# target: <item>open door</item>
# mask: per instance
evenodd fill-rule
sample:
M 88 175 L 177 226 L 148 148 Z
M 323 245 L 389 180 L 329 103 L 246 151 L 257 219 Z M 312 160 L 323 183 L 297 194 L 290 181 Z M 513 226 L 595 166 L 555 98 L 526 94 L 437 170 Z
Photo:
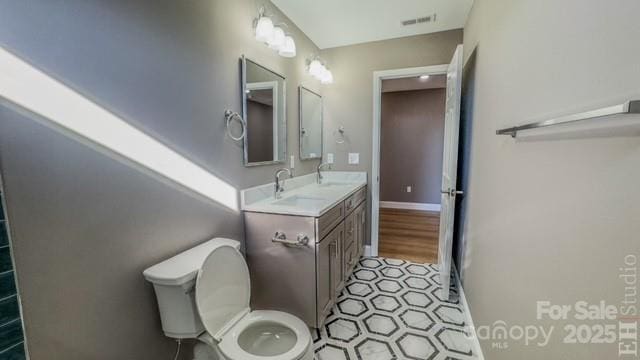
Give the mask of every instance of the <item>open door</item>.
M 443 301 L 449 299 L 449 295 L 452 261 L 452 247 L 453 239 L 456 196 L 463 193 L 455 189 L 456 185 L 458 153 L 458 141 L 459 133 L 463 59 L 463 45 L 458 45 L 447 71 L 446 105 L 444 139 L 443 166 L 441 196 L 441 205 L 438 260 Z

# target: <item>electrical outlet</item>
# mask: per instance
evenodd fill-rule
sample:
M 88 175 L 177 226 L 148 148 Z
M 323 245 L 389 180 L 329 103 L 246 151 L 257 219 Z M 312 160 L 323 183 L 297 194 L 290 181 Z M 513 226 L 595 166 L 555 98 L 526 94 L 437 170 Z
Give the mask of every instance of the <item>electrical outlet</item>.
M 355 165 L 359 164 L 359 153 L 349 153 L 348 156 L 348 163 L 351 165 Z
M 412 186 L 406 186 L 406 191 L 407 193 L 411 193 L 412 191 Z
M 333 164 L 334 162 L 334 154 L 332 153 L 328 153 L 327 156 L 327 163 L 329 164 Z

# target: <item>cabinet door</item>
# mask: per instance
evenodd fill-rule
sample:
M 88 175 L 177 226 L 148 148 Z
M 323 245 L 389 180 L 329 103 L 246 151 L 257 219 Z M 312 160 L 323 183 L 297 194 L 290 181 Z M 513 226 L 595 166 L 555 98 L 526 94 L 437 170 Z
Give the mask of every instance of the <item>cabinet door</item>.
M 334 279 L 333 278 L 334 284 L 335 294 L 334 301 L 335 301 L 344 287 L 345 283 L 344 265 L 344 261 L 345 231 L 343 226 L 340 226 L 337 228 L 338 232 L 338 237 L 336 241 L 336 250 L 334 260 L 332 264 L 332 273 L 336 275 Z
M 366 237 L 366 202 L 364 202 L 353 212 L 356 214 L 355 225 L 355 242 L 354 240 L 355 251 L 358 257 L 362 256 L 364 251 L 364 244 Z
M 361 216 L 359 220 L 360 220 L 359 245 L 360 245 L 359 250 L 360 255 L 362 256 L 364 255 L 364 251 L 367 231 L 367 205 L 366 207 L 367 202 L 366 201 L 361 204 L 361 213 L 360 211 Z
M 339 260 L 339 240 L 341 235 L 344 231 L 343 225 L 341 224 L 325 237 L 321 242 L 316 245 L 316 272 L 317 300 L 316 304 L 317 316 L 317 326 L 321 327 L 326 317 L 330 311 L 337 297 L 336 290 L 339 283 L 338 277 L 342 275 L 338 268 L 341 263 Z

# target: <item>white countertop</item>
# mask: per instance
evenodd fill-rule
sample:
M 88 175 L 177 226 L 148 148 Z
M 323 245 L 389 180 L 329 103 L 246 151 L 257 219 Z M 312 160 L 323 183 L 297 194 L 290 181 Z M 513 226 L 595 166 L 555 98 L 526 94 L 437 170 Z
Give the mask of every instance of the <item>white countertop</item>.
M 367 184 L 366 172 L 346 172 L 324 171 L 322 184 L 317 184 L 316 174 L 314 173 L 290 179 L 285 179 L 284 186 L 285 190 L 279 199 L 274 198 L 274 183 L 267 184 L 243 190 L 241 194 L 241 209 L 245 211 L 315 217 L 319 217 L 334 206 L 348 197 Z

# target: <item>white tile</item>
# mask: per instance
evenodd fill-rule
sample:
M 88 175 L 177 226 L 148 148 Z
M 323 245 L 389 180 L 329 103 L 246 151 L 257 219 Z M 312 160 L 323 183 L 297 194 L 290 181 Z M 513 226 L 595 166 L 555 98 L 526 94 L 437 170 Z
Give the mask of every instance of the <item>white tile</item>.
M 405 325 L 411 328 L 427 331 L 434 323 L 433 319 L 430 318 L 429 315 L 425 312 L 412 309 L 408 309 L 401 313 L 400 317 Z
M 398 344 L 401 349 L 402 353 L 406 356 L 415 359 L 428 359 L 434 356 L 438 351 L 429 339 L 425 336 L 419 336 L 412 334 L 407 334 L 398 340 Z
M 338 346 L 331 344 L 327 344 L 317 350 L 315 356 L 317 360 L 349 360 L 346 350 Z
M 464 332 L 454 329 L 444 328 L 436 334 L 437 337 L 445 347 L 448 350 L 455 353 L 463 355 L 472 355 L 471 341 Z
M 346 298 L 346 299 L 339 302 L 338 307 L 339 312 L 345 314 L 353 316 L 359 316 L 368 310 L 368 309 L 364 301 L 357 299 L 350 298 Z
M 380 270 L 380 273 L 387 277 L 394 278 L 400 278 L 406 274 L 399 268 L 395 267 L 385 267 Z
M 370 339 L 366 339 L 365 341 L 356 346 L 356 352 L 360 355 L 359 358 L 363 360 L 391 360 L 396 358 L 391 349 L 389 345 L 378 340 Z
M 398 293 L 402 288 L 402 284 L 401 286 L 399 282 L 393 280 L 387 279 L 378 280 L 375 284 L 378 289 L 383 292 Z
M 426 294 L 415 291 L 409 291 L 402 295 L 402 298 L 406 301 L 408 305 L 420 307 L 425 308 L 429 306 L 433 302 Z
M 431 285 L 426 279 L 418 277 L 413 276 L 407 278 L 403 280 L 408 287 L 415 289 L 424 290 L 428 289 Z
M 454 307 L 446 305 L 441 305 L 436 308 L 435 312 L 439 319 L 446 323 L 461 326 L 465 325 L 465 317 L 461 309 Z
M 371 302 L 375 309 L 387 311 L 391 312 L 396 310 L 400 308 L 401 306 L 400 302 L 396 298 L 386 295 L 378 295 L 371 299 Z
M 381 335 L 388 336 L 399 330 L 400 328 L 396 322 L 391 316 L 379 314 L 373 314 L 369 316 L 364 320 L 366 329 L 372 333 Z
M 326 326 L 327 334 L 329 338 L 334 339 L 340 340 L 348 342 L 356 338 L 360 333 L 359 327 L 355 321 L 347 319 L 338 318 L 329 322 Z

